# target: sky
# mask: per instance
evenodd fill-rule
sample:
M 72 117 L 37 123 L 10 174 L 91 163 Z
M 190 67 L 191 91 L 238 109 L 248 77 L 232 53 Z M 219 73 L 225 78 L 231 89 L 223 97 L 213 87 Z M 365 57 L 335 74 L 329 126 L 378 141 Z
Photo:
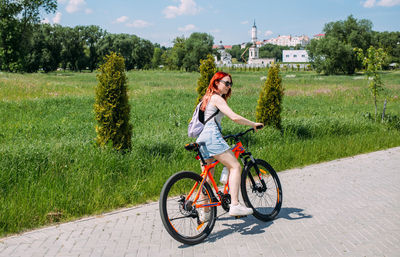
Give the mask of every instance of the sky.
M 349 15 L 353 15 L 356 19 L 369 19 L 373 24 L 373 31 L 400 31 L 400 0 L 282 0 L 278 1 L 264 0 L 146 0 L 58 0 L 58 7 L 56 13 L 42 15 L 44 23 L 57 24 L 72 27 L 79 25 L 97 25 L 110 33 L 122 33 L 133 34 L 164 46 L 172 46 L 175 38 L 179 36 L 189 37 L 192 32 L 204 32 L 213 36 L 215 44 L 234 45 L 251 41 L 251 28 L 255 20 L 259 41 L 276 37 L 280 35 L 290 35 L 294 36 L 305 35 L 311 37 L 322 32 L 325 24 L 334 21 L 345 20 Z

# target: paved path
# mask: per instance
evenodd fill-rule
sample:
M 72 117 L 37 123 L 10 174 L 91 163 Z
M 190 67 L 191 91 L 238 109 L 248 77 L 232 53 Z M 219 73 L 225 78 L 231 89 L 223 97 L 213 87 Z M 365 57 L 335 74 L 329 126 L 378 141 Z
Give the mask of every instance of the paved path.
M 283 206 L 278 219 L 265 223 L 251 217 L 236 220 L 223 215 L 206 241 L 196 246 L 187 246 L 174 241 L 164 229 L 159 216 L 158 203 L 153 203 L 59 225 L 45 228 L 6 238 L 0 239 L 0 256 L 133 256 L 216 256 L 220 257 L 229 256 L 400 256 L 400 146 L 385 151 L 381 151 L 285 171 L 279 173 L 283 189 Z

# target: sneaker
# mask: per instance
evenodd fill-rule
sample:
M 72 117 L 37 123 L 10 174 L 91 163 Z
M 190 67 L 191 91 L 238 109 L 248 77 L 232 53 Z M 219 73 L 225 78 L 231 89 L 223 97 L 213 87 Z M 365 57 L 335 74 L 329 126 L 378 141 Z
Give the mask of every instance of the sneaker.
M 209 212 L 205 212 L 204 209 L 200 209 L 199 211 L 198 209 L 199 220 L 204 223 L 208 221 L 209 221 L 210 217 L 210 210 Z
M 232 216 L 244 216 L 253 214 L 253 210 L 244 206 L 239 203 L 238 205 L 230 205 L 229 215 Z

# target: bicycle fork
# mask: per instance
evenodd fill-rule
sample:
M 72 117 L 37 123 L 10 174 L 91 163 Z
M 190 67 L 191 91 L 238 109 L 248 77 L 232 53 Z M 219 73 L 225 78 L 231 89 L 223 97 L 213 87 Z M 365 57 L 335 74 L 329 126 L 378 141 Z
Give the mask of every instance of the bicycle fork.
M 255 170 L 258 177 L 261 183 L 262 187 L 258 186 L 257 185 L 251 173 L 249 171 L 248 176 L 252 185 L 252 190 L 261 193 L 266 191 L 267 189 L 266 183 L 265 182 L 262 176 L 262 172 L 264 174 L 266 174 L 266 171 L 262 170 L 260 170 L 254 158 L 251 153 L 252 152 L 245 152 L 240 155 L 241 161 L 243 164 L 245 170 L 249 165 L 250 164 L 254 165 Z

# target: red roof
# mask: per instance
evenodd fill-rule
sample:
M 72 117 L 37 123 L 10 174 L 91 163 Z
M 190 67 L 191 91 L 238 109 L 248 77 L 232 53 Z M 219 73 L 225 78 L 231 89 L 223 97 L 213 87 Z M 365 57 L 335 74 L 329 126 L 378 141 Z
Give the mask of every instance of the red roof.
M 316 37 L 321 37 L 325 36 L 325 34 L 321 34 L 323 33 L 315 35 L 313 36 Z
M 232 45 L 224 45 L 224 48 L 227 49 L 232 49 Z M 211 48 L 215 49 L 219 47 L 221 45 L 213 45 L 213 47 Z

